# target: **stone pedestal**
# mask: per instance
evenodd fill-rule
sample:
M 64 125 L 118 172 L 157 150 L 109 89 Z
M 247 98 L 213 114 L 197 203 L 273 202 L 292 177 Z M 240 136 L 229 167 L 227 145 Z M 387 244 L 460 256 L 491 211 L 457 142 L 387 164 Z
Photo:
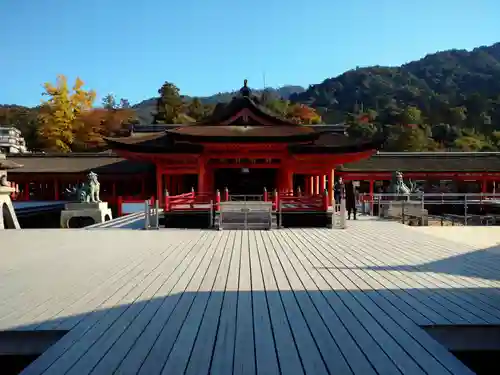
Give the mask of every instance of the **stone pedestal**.
M 404 217 L 410 220 L 414 218 L 418 219 L 420 225 L 424 226 L 428 225 L 428 211 L 422 207 L 422 201 L 393 201 L 388 204 L 382 206 L 381 217 L 390 218 L 396 218 L 398 219 Z
M 20 229 L 20 227 L 10 196 L 16 189 L 10 187 L 0 186 L 0 207 L 1 211 L 0 218 L 0 229 Z
M 107 202 L 98 202 L 94 203 L 80 202 L 74 203 L 67 203 L 64 210 L 61 213 L 61 218 L 60 220 L 61 228 L 80 228 L 99 223 L 108 221 L 112 219 L 112 212 Z

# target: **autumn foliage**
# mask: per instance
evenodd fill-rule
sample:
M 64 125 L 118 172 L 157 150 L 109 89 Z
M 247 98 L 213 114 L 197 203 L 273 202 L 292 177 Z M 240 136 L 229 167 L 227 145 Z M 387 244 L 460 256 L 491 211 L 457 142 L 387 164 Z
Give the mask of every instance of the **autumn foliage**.
M 82 131 L 80 139 L 83 143 L 85 148 L 103 147 L 104 145 L 103 137 L 124 136 L 129 131 L 131 126 L 135 119 L 135 115 L 133 111 L 129 109 L 115 109 L 95 108 L 88 111 L 81 116 L 82 127 Z
M 321 123 L 321 118 L 317 112 L 312 108 L 308 106 L 301 104 L 294 104 L 289 107 L 287 113 L 287 117 L 294 122 L 298 124 L 302 124 L 307 125 L 317 124 Z
M 42 101 L 42 108 L 39 117 L 40 122 L 39 133 L 47 149 L 62 152 L 69 152 L 73 150 L 73 145 L 86 138 L 82 117 L 91 109 L 96 95 L 94 91 L 88 91 L 83 88 L 84 83 L 81 79 L 77 78 L 72 88 L 69 88 L 66 76 L 60 75 L 57 79 L 56 84 L 48 83 L 44 84 L 45 91 L 43 95 L 49 98 Z
M 48 83 L 44 84 L 45 91 L 43 95 L 48 98 L 42 102 L 38 117 L 39 124 L 38 133 L 44 149 L 61 152 L 82 151 L 93 149 L 104 146 L 103 136 L 111 136 L 122 135 L 136 119 L 134 113 L 128 106 L 121 108 L 116 105 L 113 97 L 109 95 L 104 98 L 105 108 L 93 108 L 96 92 L 84 89 L 84 83 L 81 79 L 77 78 L 73 86 L 69 88 L 66 76 L 59 75 L 55 84 Z M 126 102 L 122 99 L 122 103 Z

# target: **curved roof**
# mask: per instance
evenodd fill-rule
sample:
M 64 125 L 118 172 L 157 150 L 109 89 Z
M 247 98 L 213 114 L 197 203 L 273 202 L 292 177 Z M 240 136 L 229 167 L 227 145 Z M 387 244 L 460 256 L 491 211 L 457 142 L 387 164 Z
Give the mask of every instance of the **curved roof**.
M 174 142 L 173 139 L 169 138 L 167 132 L 158 132 L 156 133 L 149 133 L 139 136 L 112 138 L 104 137 L 104 139 L 111 148 L 117 150 L 125 150 L 133 152 L 148 153 L 200 153 L 203 149 L 202 145 L 188 143 Z
M 194 124 L 207 125 L 214 125 L 226 122 L 234 116 L 245 109 L 247 109 L 257 116 L 276 125 L 297 125 L 292 122 L 282 118 L 277 114 L 273 113 L 269 110 L 255 101 L 256 99 L 246 96 L 234 97 L 228 104 L 219 103 L 211 115 Z
M 328 153 L 354 153 L 372 150 L 376 150 L 382 147 L 385 142 L 385 138 L 381 137 L 377 137 L 373 139 L 369 139 L 353 140 L 342 134 L 330 133 L 323 133 L 312 143 L 307 144 L 291 145 L 289 148 L 291 152 L 299 154 Z
M 226 126 L 195 125 L 187 127 L 181 127 L 165 131 L 177 140 L 182 140 L 192 142 L 234 142 L 236 141 L 243 142 L 304 142 L 316 140 L 321 134 L 313 129 L 298 125 L 276 126 L 248 125 L 232 125 Z
M 468 173 L 466 172 L 500 172 L 500 153 L 488 152 L 380 152 L 370 158 L 352 163 L 347 163 L 340 167 L 340 171 L 349 172 L 392 172 L 398 170 L 402 172 L 435 172 L 439 171 Z

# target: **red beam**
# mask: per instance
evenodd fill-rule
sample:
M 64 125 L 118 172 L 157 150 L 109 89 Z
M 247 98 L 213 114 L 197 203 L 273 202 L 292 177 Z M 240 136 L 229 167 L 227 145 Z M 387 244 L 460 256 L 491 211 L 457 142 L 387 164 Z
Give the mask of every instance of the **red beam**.
M 209 162 L 208 167 L 212 169 L 227 169 L 231 168 L 236 169 L 244 168 L 259 169 L 268 169 L 279 168 L 283 165 L 280 163 L 264 163 L 266 164 L 240 163 L 236 164 L 234 163 L 210 163 Z
M 225 150 L 215 151 L 211 152 L 208 152 L 203 155 L 207 159 L 273 159 L 271 158 L 279 159 L 286 158 L 287 155 L 285 153 L 278 151 L 266 151 L 258 150 L 254 151 L 244 152 L 229 150 Z
M 176 168 L 169 167 L 162 169 L 163 174 L 174 175 L 195 174 L 197 175 L 198 173 L 198 168 Z

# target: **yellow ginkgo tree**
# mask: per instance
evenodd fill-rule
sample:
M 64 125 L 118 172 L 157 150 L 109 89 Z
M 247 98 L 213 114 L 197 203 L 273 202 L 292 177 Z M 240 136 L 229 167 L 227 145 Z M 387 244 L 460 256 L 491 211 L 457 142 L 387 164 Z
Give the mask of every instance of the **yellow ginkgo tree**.
M 80 78 L 77 78 L 71 90 L 68 86 L 67 78 L 63 75 L 59 75 L 55 85 L 51 83 L 44 83 L 45 92 L 41 94 L 49 98 L 42 101 L 42 107 L 40 117 L 39 135 L 43 141 L 47 149 L 62 152 L 71 152 L 76 144 L 81 143 L 85 143 L 86 138 L 91 138 L 92 129 L 86 129 L 81 119 L 84 114 L 91 109 L 96 95 L 93 90 L 87 90 L 83 89 L 84 83 Z

